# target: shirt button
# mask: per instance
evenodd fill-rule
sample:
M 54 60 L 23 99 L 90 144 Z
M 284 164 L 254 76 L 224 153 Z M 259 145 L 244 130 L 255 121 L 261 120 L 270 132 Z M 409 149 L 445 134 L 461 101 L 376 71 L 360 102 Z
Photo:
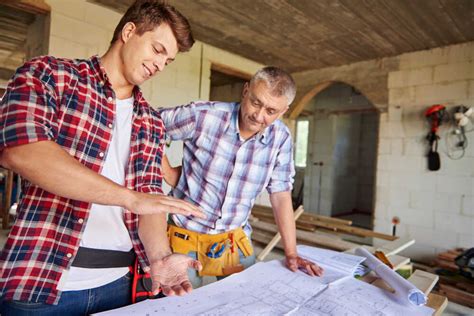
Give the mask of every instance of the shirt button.
M 111 123 L 109 123 L 108 126 L 111 130 L 113 128 L 113 124 Z
M 104 86 L 104 81 L 100 81 L 99 84 L 102 86 Z
M 113 98 L 112 97 L 108 97 L 107 100 L 108 102 L 112 102 L 113 100 Z
M 85 221 L 81 218 L 79 220 L 78 218 L 78 223 L 81 224 Z
M 104 153 L 102 152 L 100 152 L 99 155 L 99 157 L 103 158 L 104 157 Z
M 67 253 L 66 257 L 69 258 L 73 257 L 72 256 L 72 254 L 71 253 Z

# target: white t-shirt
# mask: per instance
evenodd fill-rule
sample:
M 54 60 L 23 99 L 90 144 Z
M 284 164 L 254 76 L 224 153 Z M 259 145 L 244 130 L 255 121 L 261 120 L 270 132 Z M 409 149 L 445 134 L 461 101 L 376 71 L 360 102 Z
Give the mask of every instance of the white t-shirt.
M 109 206 L 92 204 L 90 211 L 88 220 L 80 244 L 81 247 L 123 251 L 128 251 L 132 249 L 132 244 L 130 236 L 123 219 L 123 208 L 116 206 Z M 133 97 L 125 100 L 116 100 L 116 115 L 113 130 L 112 139 L 105 160 L 101 174 L 111 180 L 119 184 L 123 185 L 125 181 L 125 171 L 129 158 L 133 108 Z M 71 267 L 69 271 L 64 271 L 57 288 L 63 291 L 71 291 L 95 288 L 112 282 L 127 274 L 129 270 L 127 267 L 121 268 L 91 269 L 75 267 Z

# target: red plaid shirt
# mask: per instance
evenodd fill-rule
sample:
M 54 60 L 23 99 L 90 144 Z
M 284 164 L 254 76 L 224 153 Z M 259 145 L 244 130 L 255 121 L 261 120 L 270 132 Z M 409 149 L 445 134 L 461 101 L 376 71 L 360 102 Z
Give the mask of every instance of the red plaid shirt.
M 18 69 L 8 86 L 0 105 L 0 149 L 23 144 L 46 140 L 54 141 L 85 166 L 99 173 L 103 165 L 112 136 L 115 116 L 115 95 L 97 56 L 86 60 L 68 60 L 46 56 L 34 59 Z M 57 304 L 61 293 L 56 287 L 63 271 L 69 268 L 79 247 L 81 237 L 87 222 L 91 203 L 64 198 L 48 192 L 25 180 L 23 184 L 23 197 L 19 204 L 16 222 L 11 230 L 4 248 L 0 255 L 0 294 L 6 299 Z M 163 152 L 164 126 L 159 115 L 144 99 L 139 88 L 135 86 L 130 157 L 126 171 L 125 184 L 128 188 L 147 193 L 162 193 L 161 157 Z M 143 267 L 148 266 L 148 261 L 138 235 L 138 216 L 126 210 L 124 220 L 130 234 L 134 249 Z

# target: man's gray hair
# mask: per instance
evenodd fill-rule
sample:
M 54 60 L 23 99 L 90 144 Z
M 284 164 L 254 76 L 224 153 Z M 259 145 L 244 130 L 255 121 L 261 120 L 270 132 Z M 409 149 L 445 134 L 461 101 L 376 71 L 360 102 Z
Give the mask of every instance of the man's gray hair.
M 271 66 L 267 66 L 257 71 L 250 81 L 251 85 L 259 81 L 264 81 L 271 90 L 273 95 L 280 96 L 284 95 L 288 100 L 288 106 L 292 103 L 295 97 L 296 93 L 296 85 L 291 75 L 283 70 L 277 67 Z

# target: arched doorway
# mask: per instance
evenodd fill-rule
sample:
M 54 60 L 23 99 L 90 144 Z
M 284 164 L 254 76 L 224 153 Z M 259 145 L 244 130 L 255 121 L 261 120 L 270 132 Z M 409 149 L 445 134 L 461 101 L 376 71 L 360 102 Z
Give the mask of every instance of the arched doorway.
M 328 216 L 338 217 L 353 220 L 353 225 L 371 229 L 373 225 L 373 216 L 375 196 L 375 186 L 376 164 L 379 123 L 379 110 L 359 91 L 351 85 L 341 82 L 325 82 L 318 85 L 307 94 L 298 105 L 298 112 L 292 111 L 290 116 L 296 119 L 296 147 L 295 157 L 297 173 L 296 182 L 304 182 L 301 199 L 306 211 Z M 301 159 L 306 146 L 306 159 Z

